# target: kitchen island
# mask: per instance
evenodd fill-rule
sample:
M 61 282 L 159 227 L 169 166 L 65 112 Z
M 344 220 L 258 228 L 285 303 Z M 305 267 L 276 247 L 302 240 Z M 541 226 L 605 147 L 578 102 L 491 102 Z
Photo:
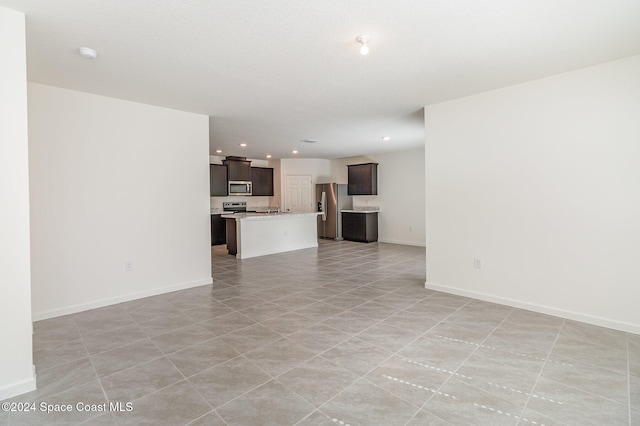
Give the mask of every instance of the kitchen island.
M 222 218 L 226 219 L 227 248 L 230 254 L 234 254 L 238 259 L 243 259 L 318 246 L 317 237 L 317 217 L 319 213 L 314 212 L 310 213 L 273 212 L 269 213 L 241 213 L 223 214 Z

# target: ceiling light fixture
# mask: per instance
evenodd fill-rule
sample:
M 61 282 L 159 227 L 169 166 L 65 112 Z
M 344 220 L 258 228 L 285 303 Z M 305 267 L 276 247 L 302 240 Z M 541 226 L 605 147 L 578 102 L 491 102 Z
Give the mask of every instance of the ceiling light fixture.
M 222 153 L 222 150 L 220 149 L 218 149 L 214 152 L 218 153 Z
M 293 149 L 292 154 L 297 154 L 298 152 L 298 150 L 294 150 Z
M 241 147 L 245 147 L 248 145 L 245 143 L 240 143 L 239 146 Z
M 370 39 L 369 36 L 365 35 L 361 35 L 356 38 L 356 41 L 361 44 L 360 50 L 359 50 L 361 55 L 366 55 L 370 52 L 369 51 L 368 43 Z
M 266 158 L 270 158 L 273 156 L 271 154 L 267 154 L 266 157 Z
M 93 49 L 86 47 L 80 47 L 78 50 L 80 55 L 85 58 L 96 59 L 97 57 L 97 51 Z
M 382 139 L 384 141 L 388 141 L 390 140 L 390 136 L 383 136 Z

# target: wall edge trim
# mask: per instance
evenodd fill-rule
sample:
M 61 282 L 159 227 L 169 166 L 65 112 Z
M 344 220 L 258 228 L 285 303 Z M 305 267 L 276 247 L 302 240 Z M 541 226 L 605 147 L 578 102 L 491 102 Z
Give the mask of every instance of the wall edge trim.
M 213 277 L 192 281 L 174 284 L 167 286 L 150 289 L 138 292 L 130 293 L 118 296 L 95 300 L 90 302 L 67 306 L 50 310 L 32 313 L 32 321 L 38 321 L 98 308 L 120 303 L 126 302 L 146 297 L 158 295 L 175 291 L 206 285 L 213 283 Z
M 581 313 L 527 302 L 520 300 L 502 297 L 486 293 L 463 290 L 458 288 L 425 281 L 424 288 L 428 289 L 476 299 L 508 306 L 523 309 L 585 323 L 631 333 L 640 334 L 640 324 L 634 324 L 591 315 Z
M 36 390 L 36 377 L 35 373 L 30 377 L 24 379 L 24 380 L 12 383 L 1 388 L 0 389 L 0 400 L 3 400 L 17 396 L 31 391 Z
M 378 238 L 378 242 L 384 243 L 395 244 L 412 246 L 419 247 L 426 247 L 426 243 L 424 242 L 417 242 L 400 240 L 388 239 L 384 239 Z

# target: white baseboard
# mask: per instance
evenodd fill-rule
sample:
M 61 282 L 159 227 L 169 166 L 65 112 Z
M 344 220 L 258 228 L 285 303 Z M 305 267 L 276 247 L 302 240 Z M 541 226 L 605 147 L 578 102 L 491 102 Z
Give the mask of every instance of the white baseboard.
M 405 245 L 421 247 L 426 247 L 426 246 L 425 242 L 405 241 L 389 239 L 380 239 L 379 237 L 378 242 L 394 244 Z
M 214 283 L 212 277 L 204 279 L 175 284 L 169 286 L 145 290 L 97 300 L 75 305 L 67 306 L 50 310 L 32 313 L 32 321 L 37 321 L 75 313 L 138 299 L 190 288 Z
M 595 316 L 581 313 L 527 302 L 523 301 L 479 292 L 475 292 L 447 286 L 429 282 L 425 282 L 425 288 L 466 297 L 523 309 L 590 324 L 631 333 L 640 334 L 640 325 Z
M 14 397 L 34 390 L 36 389 L 36 377 L 34 372 L 33 377 L 29 377 L 21 381 L 10 384 L 0 388 L 0 400 L 2 400 Z

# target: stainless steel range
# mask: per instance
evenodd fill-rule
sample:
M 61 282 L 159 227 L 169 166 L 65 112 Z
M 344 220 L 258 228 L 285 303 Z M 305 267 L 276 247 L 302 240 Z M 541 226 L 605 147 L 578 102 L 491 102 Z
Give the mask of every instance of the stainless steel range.
M 247 212 L 247 203 L 244 201 L 241 201 L 237 202 L 223 202 L 223 211 L 229 213 L 242 213 Z

